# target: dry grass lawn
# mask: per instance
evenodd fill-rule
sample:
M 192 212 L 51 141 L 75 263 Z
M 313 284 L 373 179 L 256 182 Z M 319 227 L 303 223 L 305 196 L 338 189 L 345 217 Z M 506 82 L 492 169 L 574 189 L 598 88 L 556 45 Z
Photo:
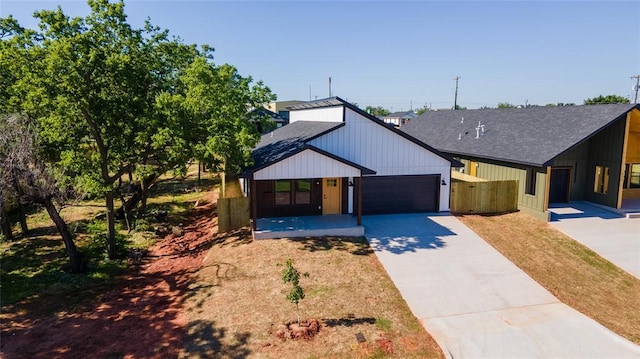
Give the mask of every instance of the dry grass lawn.
M 592 318 L 611 330 L 635 343 L 640 345 L 640 280 L 623 271 L 581 244 L 553 228 L 548 224 L 523 213 L 515 213 L 497 216 L 466 215 L 457 217 L 465 224 L 563 302 Z
M 224 358 L 246 357 L 259 358 L 442 358 L 443 354 L 435 342 L 412 314 L 364 238 L 324 238 L 291 240 L 287 239 L 253 241 L 248 231 L 242 230 L 233 234 L 217 239 L 207 256 L 191 289 L 193 294 L 187 303 L 188 323 L 184 357 L 193 358 L 219 357 Z M 307 296 L 300 303 L 301 317 L 319 319 L 323 326 L 318 334 L 311 340 L 282 340 L 273 335 L 278 325 L 296 319 L 295 305 L 285 300 L 291 284 L 283 285 L 280 274 L 287 258 L 293 259 L 295 267 L 303 273 L 308 272 L 310 277 L 301 277 L 300 283 Z M 356 333 L 362 333 L 367 342 L 357 343 Z M 384 353 L 390 347 L 394 353 Z

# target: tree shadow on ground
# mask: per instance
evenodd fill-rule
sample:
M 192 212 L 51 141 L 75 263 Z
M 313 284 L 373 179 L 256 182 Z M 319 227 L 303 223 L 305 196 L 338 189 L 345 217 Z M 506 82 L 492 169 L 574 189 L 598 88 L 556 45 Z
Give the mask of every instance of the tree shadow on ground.
M 355 325 L 368 324 L 376 324 L 376 318 L 368 317 L 359 318 L 353 317 L 343 317 L 345 318 L 333 319 L 327 319 L 325 318 L 321 320 L 323 324 L 328 327 L 332 327 L 341 326 L 350 327 Z
M 363 217 L 363 224 L 365 227 L 365 235 L 374 251 L 386 251 L 396 254 L 400 254 L 408 252 L 415 252 L 422 249 L 436 249 L 445 247 L 446 243 L 443 239 L 444 237 L 457 235 L 448 228 L 434 221 L 431 217 L 445 216 L 447 215 L 429 214 L 399 214 L 395 215 L 383 215 L 367 216 Z
M 146 260 L 119 283 L 95 288 L 85 288 L 83 293 L 50 294 L 47 290 L 10 306 L 3 306 L 0 336 L 0 351 L 3 358 L 11 359 L 18 358 L 178 358 L 182 353 L 185 338 L 194 339 L 193 350 L 206 352 L 208 346 L 231 357 L 245 357 L 250 354 L 246 346 L 248 335 L 242 334 L 232 338 L 230 345 L 221 344 L 221 339 L 227 336 L 224 328 L 214 328 L 211 322 L 208 330 L 205 323 L 191 324 L 188 329 L 189 336 L 185 336 L 185 319 L 184 309 L 187 301 L 196 284 L 196 276 L 206 252 L 213 244 L 212 204 L 204 208 L 197 208 L 185 227 L 185 234 L 181 236 L 170 235 L 153 248 L 154 260 Z M 55 314 L 43 314 L 40 308 L 55 309 Z M 73 295 L 85 298 L 80 302 L 73 303 Z
M 239 229 L 234 230 L 224 233 L 220 233 L 216 235 L 212 243 L 212 246 L 222 247 L 229 246 L 235 247 L 238 246 L 252 243 L 253 239 L 251 229 L 248 227 L 244 227 Z
M 215 323 L 211 321 L 198 320 L 198 321 L 191 322 L 187 325 L 185 337 L 185 357 L 190 358 L 247 358 L 251 353 L 248 344 L 250 333 L 244 332 L 230 334 L 225 328 L 216 328 Z
M 9 308 L 3 319 L 2 340 L 2 351 L 6 358 L 53 358 L 120 357 L 176 357 L 181 346 L 182 327 L 179 316 L 184 303 L 185 291 L 191 271 L 183 271 L 163 275 L 159 273 L 139 274 L 130 280 L 106 292 L 96 290 L 97 301 L 89 299 L 75 307 L 59 307 L 57 313 L 39 318 L 30 308 L 43 306 L 37 302 L 56 301 L 67 302 L 67 298 L 44 295 L 23 301 Z
M 299 249 L 312 252 L 333 250 L 346 251 L 354 255 L 369 255 L 373 253 L 365 237 L 328 237 L 289 238 L 286 239 L 301 244 Z

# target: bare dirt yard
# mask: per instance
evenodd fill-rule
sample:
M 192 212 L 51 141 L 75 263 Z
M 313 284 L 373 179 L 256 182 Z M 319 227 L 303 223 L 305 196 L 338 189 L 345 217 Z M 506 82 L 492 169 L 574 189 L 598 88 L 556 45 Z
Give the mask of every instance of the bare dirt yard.
M 221 235 L 217 234 L 216 191 L 205 192 L 199 201 L 190 203 L 192 213 L 186 216 L 183 233 L 171 233 L 153 245 L 142 259 L 131 264 L 123 276 L 96 286 L 85 286 L 81 294 L 44 289 L 24 299 L 1 307 L 0 358 L 358 358 L 443 358 L 441 350 L 412 314 L 363 238 L 318 238 L 314 239 L 253 241 L 247 229 Z M 311 340 L 282 340 L 276 336 L 278 325 L 296 319 L 295 306 L 285 298 L 291 286 L 283 284 L 280 275 L 283 263 L 291 257 L 298 269 L 310 275 L 299 280 L 307 296 L 300 303 L 302 317 L 318 319 L 321 331 Z M 58 240 L 45 246 L 61 246 Z
M 250 357 L 254 358 L 360 358 L 381 357 L 404 358 L 431 358 L 444 356 L 439 347 L 411 313 L 364 238 L 324 238 L 265 240 L 253 241 L 247 231 L 239 231 L 217 239 L 206 258 L 191 289 L 192 296 L 187 303 L 188 323 L 184 357 L 193 358 L 221 357 L 226 358 Z M 292 259 L 296 268 L 303 273 L 309 273 L 309 277 L 301 276 L 300 283 L 306 294 L 300 305 L 302 319 L 317 319 L 320 324 L 320 332 L 311 340 L 283 340 L 276 336 L 279 325 L 296 319 L 295 305 L 285 299 L 291 286 L 283 283 L 280 274 L 287 259 Z
M 183 347 L 183 334 L 187 319 L 184 308 L 192 276 L 199 268 L 211 244 L 215 228 L 215 193 L 206 191 L 205 198 L 188 219 L 182 235 L 170 234 L 151 248 L 139 267 L 134 269 L 114 287 L 101 287 L 89 289 L 95 297 L 69 307 L 64 303 L 73 302 L 73 297 L 48 296 L 46 292 L 2 309 L 1 354 L 5 358 L 177 358 Z

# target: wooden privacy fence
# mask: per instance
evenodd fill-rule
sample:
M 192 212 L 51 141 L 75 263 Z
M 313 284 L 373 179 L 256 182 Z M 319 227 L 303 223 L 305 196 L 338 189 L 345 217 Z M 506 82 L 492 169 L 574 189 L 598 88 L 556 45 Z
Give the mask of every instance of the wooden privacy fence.
M 236 198 L 224 198 L 218 199 L 217 205 L 218 215 L 218 232 L 222 233 L 248 226 L 250 222 L 249 201 L 249 197 L 238 197 Z
M 450 211 L 453 213 L 468 214 L 486 214 L 512 212 L 517 210 L 518 188 L 518 181 L 514 180 L 505 180 L 503 181 L 471 182 L 451 182 L 451 189 Z

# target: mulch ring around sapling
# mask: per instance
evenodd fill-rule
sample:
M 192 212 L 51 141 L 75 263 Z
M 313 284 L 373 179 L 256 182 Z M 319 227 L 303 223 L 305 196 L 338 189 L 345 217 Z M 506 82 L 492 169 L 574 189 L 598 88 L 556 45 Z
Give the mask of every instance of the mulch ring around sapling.
M 314 319 L 308 319 L 299 322 L 297 321 L 292 321 L 284 324 L 280 324 L 277 328 L 275 335 L 282 340 L 292 339 L 293 340 L 301 340 L 299 339 L 309 340 L 313 338 L 320 330 L 320 324 L 318 320 Z

